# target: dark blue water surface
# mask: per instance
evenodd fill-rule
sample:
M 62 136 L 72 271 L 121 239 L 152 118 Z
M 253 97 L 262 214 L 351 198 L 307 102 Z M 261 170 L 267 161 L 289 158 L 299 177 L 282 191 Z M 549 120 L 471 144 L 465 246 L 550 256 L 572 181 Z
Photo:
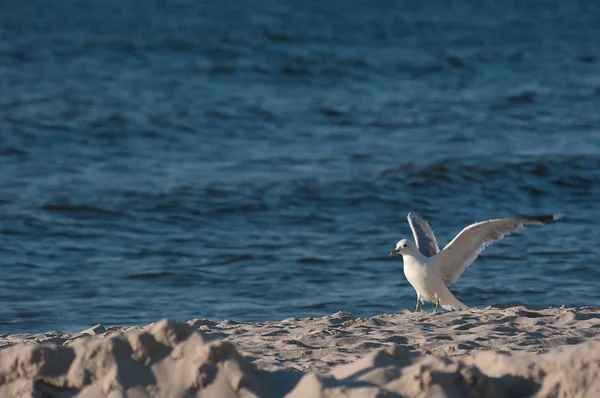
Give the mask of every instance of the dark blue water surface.
M 364 316 L 413 308 L 416 295 L 403 276 L 401 258 L 387 255 L 399 239 L 410 236 L 405 214 L 415 210 L 430 219 L 442 246 L 470 222 L 497 217 L 561 212 L 568 217 L 550 226 L 532 227 L 489 248 L 451 289 L 471 307 L 518 301 L 539 305 L 600 305 L 600 203 L 600 3 L 592 1 L 328 1 L 195 1 L 191 0 L 3 1 L 0 14 L 0 333 L 73 330 L 96 324 L 144 324 L 161 318 L 184 319 L 199 317 L 253 321 L 324 315 L 343 309 Z

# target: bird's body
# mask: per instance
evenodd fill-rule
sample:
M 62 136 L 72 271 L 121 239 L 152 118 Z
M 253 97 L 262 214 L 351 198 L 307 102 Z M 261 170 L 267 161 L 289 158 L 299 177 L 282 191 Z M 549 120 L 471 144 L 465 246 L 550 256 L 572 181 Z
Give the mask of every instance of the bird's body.
M 421 302 L 429 301 L 439 303 L 443 308 L 448 310 L 457 309 L 466 309 L 468 307 L 459 301 L 449 290 L 440 276 L 436 271 L 432 265 L 432 257 L 429 258 L 420 253 L 415 245 L 415 250 L 408 254 L 403 255 L 403 270 L 406 278 L 413 287 L 417 293 L 417 300 Z
M 414 213 L 409 213 L 407 217 L 416 242 L 404 239 L 398 242 L 395 249 L 389 255 L 397 253 L 402 255 L 404 264 L 403 268 L 405 276 L 417 293 L 417 311 L 420 302 L 431 301 L 436 303 L 436 311 L 439 304 L 446 310 L 460 310 L 469 308 L 462 303 L 449 291 L 448 286 L 459 278 L 465 270 L 487 246 L 500 239 L 505 235 L 522 228 L 524 224 L 545 224 L 561 217 L 557 215 L 547 216 L 536 216 L 517 218 L 496 219 L 473 224 L 463 229 L 444 249 L 440 251 L 434 234 L 427 220 Z

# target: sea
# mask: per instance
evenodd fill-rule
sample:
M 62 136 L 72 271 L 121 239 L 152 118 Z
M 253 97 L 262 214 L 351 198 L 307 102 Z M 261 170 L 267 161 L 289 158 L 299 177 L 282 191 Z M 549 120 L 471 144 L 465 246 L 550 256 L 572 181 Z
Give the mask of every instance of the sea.
M 565 214 L 564 218 L 548 226 L 532 226 L 491 245 L 450 289 L 463 303 L 478 308 L 519 303 L 535 306 L 600 305 L 600 1 L 572 1 L 236 0 L 103 0 L 23 1 L 3 0 L 0 15 L 0 333 L 73 332 L 95 325 L 144 325 L 163 318 L 178 320 L 201 318 L 247 322 L 323 316 L 342 310 L 363 317 L 415 309 L 416 293 L 404 277 L 401 256 L 388 256 L 398 240 L 411 237 L 406 214 L 415 211 L 429 220 L 442 247 L 468 224 L 493 218 L 545 214 Z

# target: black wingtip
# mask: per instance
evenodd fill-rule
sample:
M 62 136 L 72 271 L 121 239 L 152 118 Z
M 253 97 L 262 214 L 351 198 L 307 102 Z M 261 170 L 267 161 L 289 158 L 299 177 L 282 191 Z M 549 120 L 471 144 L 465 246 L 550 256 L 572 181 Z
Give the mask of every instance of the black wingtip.
M 546 224 L 556 221 L 564 217 L 564 214 L 556 214 L 552 215 L 532 216 L 528 216 L 524 218 L 529 222 Z

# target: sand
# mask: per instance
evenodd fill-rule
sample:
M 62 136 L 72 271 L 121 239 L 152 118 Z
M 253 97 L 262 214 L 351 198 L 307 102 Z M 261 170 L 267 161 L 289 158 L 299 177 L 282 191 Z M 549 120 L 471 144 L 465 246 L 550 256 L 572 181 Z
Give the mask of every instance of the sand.
M 516 305 L 501 308 L 471 309 L 459 312 L 386 314 L 364 319 L 342 312 L 320 318 L 288 319 L 278 322 L 250 323 L 218 322 L 202 319 L 179 322 L 163 320 L 144 327 L 104 327 L 100 325 L 75 334 L 67 334 L 55 331 L 31 335 L 0 335 L 0 397 L 286 397 L 290 398 L 315 397 L 600 397 L 600 309 L 596 307 L 566 307 L 542 309 Z

